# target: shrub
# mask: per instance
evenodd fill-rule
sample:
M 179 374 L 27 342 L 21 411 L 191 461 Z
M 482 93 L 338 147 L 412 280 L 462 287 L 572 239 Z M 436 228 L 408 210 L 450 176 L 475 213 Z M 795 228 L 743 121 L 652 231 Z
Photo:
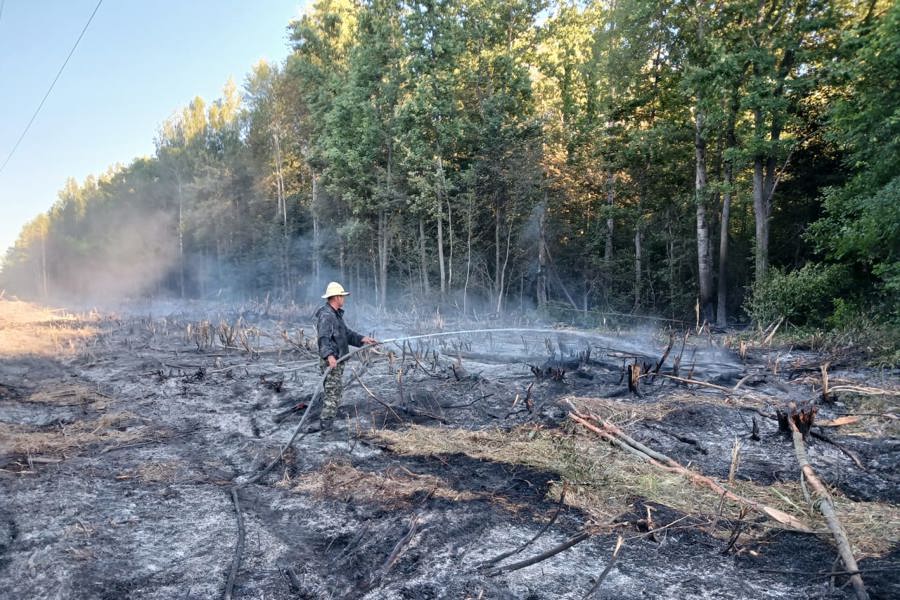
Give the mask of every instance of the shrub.
M 828 265 L 817 263 L 809 263 L 794 271 L 788 272 L 773 268 L 765 279 L 755 284 L 744 309 L 756 323 L 766 325 L 782 316 L 795 326 L 820 326 L 834 313 L 836 298 L 840 297 L 847 278 L 847 269 L 840 265 Z M 847 309 L 847 300 L 842 300 L 840 305 L 845 313 Z

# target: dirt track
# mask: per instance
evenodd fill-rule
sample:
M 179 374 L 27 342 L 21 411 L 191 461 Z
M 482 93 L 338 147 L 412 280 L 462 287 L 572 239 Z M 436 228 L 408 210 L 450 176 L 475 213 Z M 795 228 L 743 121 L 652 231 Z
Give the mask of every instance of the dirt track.
M 233 589 L 234 598 L 583 598 L 608 562 L 619 535 L 625 540 L 619 558 L 597 592 L 596 598 L 850 598 L 846 578 L 819 575 L 841 569 L 821 519 L 804 503 L 792 446 L 767 416 L 778 403 L 815 397 L 820 356 L 756 349 L 744 361 L 715 339 L 691 336 L 681 354 L 681 375 L 730 388 L 743 379 L 743 393 L 729 394 L 660 377 L 642 379 L 640 397 L 627 392 L 622 364 L 658 361 L 666 345 L 665 336 L 559 330 L 551 333 L 481 334 L 394 344 L 350 364 L 344 408 L 350 428 L 336 440 L 310 434 L 300 438 L 267 477 L 237 489 L 246 534 Z M 284 411 L 308 400 L 319 380 L 309 351 L 310 309 L 200 307 L 175 314 L 171 308 L 135 309 L 128 315 L 2 321 L 20 340 L 0 360 L 0 598 L 219 598 L 224 595 L 237 541 L 237 514 L 230 493 L 236 481 L 271 461 L 289 439 L 302 413 Z M 833 385 L 892 391 L 894 396 L 835 392 L 837 402 L 819 405 L 820 422 L 853 412 L 868 413 L 850 425 L 818 429 L 836 445 L 813 437 L 808 446 L 815 470 L 831 486 L 872 598 L 900 598 L 900 508 L 897 373 L 833 370 Z M 617 423 L 635 438 L 698 472 L 727 482 L 736 438 L 742 447 L 733 488 L 785 510 L 824 534 L 790 532 L 763 518 L 623 454 L 565 418 L 571 404 Z M 536 565 L 495 575 L 479 565 L 530 540 L 558 513 L 556 520 L 536 541 L 498 566 L 533 557 L 586 530 L 588 539 Z M 439 323 L 381 321 L 354 324 L 381 337 L 428 332 Z M 678 343 L 660 373 L 672 373 Z M 531 366 L 558 370 L 537 379 Z M 760 440 L 749 438 L 755 419 Z

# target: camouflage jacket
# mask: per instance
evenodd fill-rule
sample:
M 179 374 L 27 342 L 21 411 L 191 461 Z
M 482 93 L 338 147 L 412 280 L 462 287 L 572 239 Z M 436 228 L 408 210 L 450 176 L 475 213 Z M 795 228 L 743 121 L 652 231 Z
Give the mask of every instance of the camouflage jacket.
M 326 359 L 330 354 L 339 358 L 349 353 L 349 344 L 358 347 L 363 345 L 362 335 L 348 328 L 343 319 L 344 309 L 336 310 L 326 303 L 315 312 L 317 334 L 318 350 L 321 358 Z

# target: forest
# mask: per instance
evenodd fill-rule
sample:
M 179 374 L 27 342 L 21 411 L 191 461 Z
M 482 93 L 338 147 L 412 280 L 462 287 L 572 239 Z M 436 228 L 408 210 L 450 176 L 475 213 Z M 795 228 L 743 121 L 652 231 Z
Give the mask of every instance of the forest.
M 725 2 L 670 0 L 611 0 L 578 2 L 531 0 L 318 0 L 286 28 L 292 54 L 281 64 L 258 63 L 239 85 L 230 80 L 217 100 L 195 98 L 160 125 L 153 153 L 80 182 L 69 180 L 51 209 L 26 225 L 3 261 L 0 288 L 24 298 L 275 298 L 306 302 L 334 278 L 375 306 L 435 305 L 467 315 L 532 311 L 555 318 L 602 312 L 656 315 L 723 326 L 784 318 L 791 326 L 837 328 L 861 323 L 896 328 L 900 309 L 900 4 L 886 0 L 737 0 Z

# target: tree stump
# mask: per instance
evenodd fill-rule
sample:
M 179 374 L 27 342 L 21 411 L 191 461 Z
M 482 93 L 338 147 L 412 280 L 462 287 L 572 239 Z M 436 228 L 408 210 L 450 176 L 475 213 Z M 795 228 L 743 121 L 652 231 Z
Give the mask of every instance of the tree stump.
M 640 377 L 642 369 L 641 364 L 635 361 L 635 363 L 628 366 L 628 388 L 630 392 L 640 397 L 640 388 L 639 390 Z
M 779 426 L 779 431 L 787 435 L 791 435 L 791 428 L 789 424 L 789 419 L 793 422 L 802 435 L 804 441 L 813 425 L 817 407 L 814 401 L 807 401 L 795 406 L 792 402 L 789 406 L 776 409 L 776 413 Z

